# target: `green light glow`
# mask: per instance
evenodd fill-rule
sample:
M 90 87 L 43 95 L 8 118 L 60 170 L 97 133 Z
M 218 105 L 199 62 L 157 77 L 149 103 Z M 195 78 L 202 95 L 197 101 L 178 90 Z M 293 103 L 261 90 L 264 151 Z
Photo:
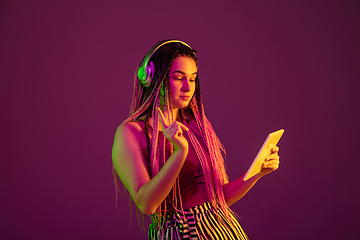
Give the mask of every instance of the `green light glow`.
M 144 80 L 146 76 L 145 73 L 144 68 L 142 67 L 140 67 L 138 71 L 138 77 L 140 80 Z

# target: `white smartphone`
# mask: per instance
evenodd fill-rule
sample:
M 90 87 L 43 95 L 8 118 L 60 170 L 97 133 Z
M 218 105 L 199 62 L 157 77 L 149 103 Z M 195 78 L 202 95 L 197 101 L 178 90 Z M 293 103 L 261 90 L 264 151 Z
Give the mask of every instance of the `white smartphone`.
M 271 153 L 271 149 L 275 146 L 276 146 L 284 132 L 284 128 L 275 132 L 269 134 L 266 139 L 262 146 L 251 165 L 243 179 L 245 181 L 252 177 L 261 171 L 261 168 L 264 161 L 267 156 Z

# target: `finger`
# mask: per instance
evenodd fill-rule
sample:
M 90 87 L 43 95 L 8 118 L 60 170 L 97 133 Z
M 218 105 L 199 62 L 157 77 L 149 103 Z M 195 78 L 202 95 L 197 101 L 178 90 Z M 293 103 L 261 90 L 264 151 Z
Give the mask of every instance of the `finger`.
M 173 137 L 177 136 L 181 136 L 183 132 L 182 131 L 181 127 L 177 125 L 174 126 L 176 127 L 174 127 L 170 130 L 169 135 L 171 135 Z
M 168 123 L 163 114 L 160 108 L 158 106 L 157 108 L 157 112 L 158 110 L 160 120 L 163 130 L 169 127 Z
M 179 122 L 177 122 L 179 126 L 180 126 L 182 130 L 189 131 L 189 129 L 183 124 Z
M 267 168 L 272 170 L 273 171 L 277 170 L 279 167 L 279 165 L 270 165 L 265 168 Z
M 271 159 L 264 162 L 264 163 L 269 164 L 275 164 L 273 163 L 278 164 L 280 162 L 279 158 L 274 158 L 276 159 Z
M 275 146 L 271 149 L 272 154 L 273 153 L 274 153 L 279 151 L 279 147 Z
M 176 132 L 178 127 L 175 120 L 174 122 L 170 124 L 167 128 L 167 131 L 169 134 L 174 132 L 174 129 Z
M 272 161 L 270 162 L 264 162 L 263 167 L 265 168 L 269 168 L 269 166 L 279 166 L 280 162 L 278 161 Z
M 279 163 L 264 163 L 262 167 L 263 168 L 268 168 L 274 170 L 278 169 L 279 167 Z
M 189 129 L 183 124 L 177 121 L 175 121 L 167 128 L 171 129 L 175 127 L 178 127 L 182 129 L 182 130 L 189 131 Z
M 263 170 L 267 170 L 269 172 L 273 172 L 277 170 L 279 168 L 265 167 L 267 168 L 263 168 Z
M 275 160 L 280 158 L 278 154 L 277 156 L 277 153 L 273 154 L 272 154 L 265 158 L 265 161 Z
M 268 161 L 264 162 L 264 166 L 277 165 L 281 164 L 280 163 L 280 161 L 276 160 L 270 160 L 272 161 Z

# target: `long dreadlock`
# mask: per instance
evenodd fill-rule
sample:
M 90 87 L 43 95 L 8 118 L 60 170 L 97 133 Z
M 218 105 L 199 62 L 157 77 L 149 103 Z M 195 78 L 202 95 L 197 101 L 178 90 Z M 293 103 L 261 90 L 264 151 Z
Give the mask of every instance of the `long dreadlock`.
M 155 69 L 154 75 L 151 85 L 145 88 L 139 80 L 137 74 L 134 77 L 134 89 L 132 103 L 129 117 L 124 122 L 138 121 L 141 117 L 146 116 L 145 121 L 145 130 L 147 142 L 147 151 L 148 169 L 150 178 L 154 177 L 159 171 L 161 166 L 165 163 L 165 148 L 167 139 L 165 137 L 160 145 L 159 140 L 159 117 L 156 108 L 161 106 L 167 114 L 168 122 L 172 122 L 173 116 L 169 75 L 171 67 L 176 57 L 180 56 L 192 58 L 197 63 L 196 51 L 180 43 L 167 43 L 159 48 L 153 55 L 150 60 L 154 63 Z M 194 95 L 186 109 L 180 109 L 179 114 L 180 121 L 185 121 L 185 116 L 192 121 L 187 122 L 190 130 L 188 132 L 189 138 L 199 159 L 200 164 L 203 170 L 205 178 L 210 201 L 213 207 L 220 207 L 229 219 L 232 226 L 234 220 L 231 215 L 234 214 L 230 209 L 226 203 L 223 188 L 224 184 L 228 183 L 228 177 L 226 174 L 224 161 L 226 153 L 224 148 L 214 131 L 210 123 L 206 118 L 202 101 L 198 74 L 195 80 L 196 86 Z M 173 209 L 183 211 L 178 177 L 173 187 L 172 192 L 171 201 Z M 200 132 L 208 149 L 210 157 L 210 161 L 206 158 L 199 142 L 190 129 L 196 130 Z M 165 199 L 155 213 L 155 219 L 160 224 L 162 213 L 168 210 Z M 152 131 L 149 130 L 148 120 L 153 117 L 153 122 Z M 116 188 L 119 190 L 118 180 L 116 172 L 114 169 Z M 136 69 L 135 74 L 141 65 L 141 62 Z M 160 151 L 162 154 L 162 159 L 160 159 Z M 180 209 L 177 208 L 180 204 Z

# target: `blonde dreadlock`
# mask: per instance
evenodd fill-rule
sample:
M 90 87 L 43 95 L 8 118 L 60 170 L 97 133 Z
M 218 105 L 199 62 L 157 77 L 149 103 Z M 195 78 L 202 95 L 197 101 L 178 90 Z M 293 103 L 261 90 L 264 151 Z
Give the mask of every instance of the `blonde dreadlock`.
M 159 48 L 153 55 L 150 60 L 154 63 L 155 69 L 153 80 L 149 87 L 144 87 L 139 80 L 136 73 L 141 64 L 139 64 L 134 77 L 134 89 L 132 103 L 129 118 L 123 122 L 128 122 L 137 121 L 146 114 L 145 127 L 148 148 L 147 160 L 149 161 L 148 170 L 151 178 L 155 176 L 160 170 L 160 166 L 165 163 L 165 147 L 166 137 L 160 145 L 159 142 L 159 117 L 156 108 L 161 106 L 167 114 L 169 123 L 173 120 L 173 116 L 169 74 L 170 69 L 175 58 L 179 56 L 189 57 L 193 58 L 197 66 L 196 51 L 180 43 L 167 43 Z M 232 226 L 234 220 L 231 215 L 234 214 L 230 209 L 226 203 L 223 188 L 224 184 L 228 183 L 228 176 L 226 175 L 224 159 L 226 153 L 224 148 L 214 131 L 210 123 L 205 116 L 201 95 L 199 78 L 198 74 L 195 81 L 196 87 L 194 95 L 186 109 L 180 109 L 179 114 L 180 120 L 184 121 L 184 114 L 192 119 L 188 123 L 190 127 L 188 134 L 204 173 L 210 202 L 214 208 L 220 207 L 229 219 Z M 177 178 L 172 190 L 172 207 L 176 210 L 183 211 L 180 191 L 179 178 Z M 208 149 L 210 157 L 210 161 L 206 158 L 199 142 L 191 131 L 191 129 L 195 129 L 200 132 Z M 155 213 L 155 219 L 160 224 L 162 212 L 166 212 L 167 207 L 165 199 Z M 148 125 L 148 120 L 153 117 L 153 123 L 152 132 L 149 132 Z M 114 175 L 117 190 L 119 190 L 117 174 Z M 162 159 L 160 159 L 160 150 L 162 153 Z M 151 135 L 151 143 L 148 136 Z

